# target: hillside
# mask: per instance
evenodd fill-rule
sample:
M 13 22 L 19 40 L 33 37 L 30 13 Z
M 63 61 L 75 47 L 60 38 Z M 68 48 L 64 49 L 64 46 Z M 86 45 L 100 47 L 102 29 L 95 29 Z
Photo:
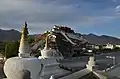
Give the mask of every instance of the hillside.
M 91 33 L 92 34 L 85 35 L 84 33 L 83 37 L 89 42 L 93 44 L 105 44 L 109 43 L 114 44 L 120 44 L 120 39 L 119 39 L 115 37 L 104 35 L 99 36 Z
M 4 30 L 0 29 L 0 41 L 18 41 L 20 39 L 21 33 L 18 31 L 13 29 L 9 30 Z
M 93 44 L 105 44 L 109 43 L 114 44 L 120 44 L 120 39 L 119 39 L 115 37 L 104 35 L 99 36 L 91 33 L 89 34 L 82 34 L 83 38 L 89 42 Z M 3 41 L 7 40 L 8 41 L 18 41 L 20 39 L 21 33 L 18 31 L 13 29 L 9 30 L 4 30 L 0 29 L 0 42 Z M 42 35 L 40 33 L 38 36 L 36 35 L 32 35 L 33 37 L 36 36 L 37 36 L 37 41 L 38 39 L 39 41 L 39 37 Z M 82 35 L 79 33 L 74 33 L 74 34 L 78 35 Z M 44 38 L 44 35 L 41 36 Z

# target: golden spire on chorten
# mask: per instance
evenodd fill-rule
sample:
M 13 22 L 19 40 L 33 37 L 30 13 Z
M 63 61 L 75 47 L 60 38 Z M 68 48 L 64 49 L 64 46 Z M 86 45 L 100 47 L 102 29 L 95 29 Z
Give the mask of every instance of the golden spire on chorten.
M 29 33 L 28 32 L 27 24 L 26 21 L 22 30 L 22 36 L 25 38 L 27 38 Z
M 28 31 L 27 24 L 26 21 L 22 30 L 22 34 L 19 48 L 19 55 L 18 53 L 19 57 L 23 57 L 21 58 L 26 57 L 30 57 L 30 50 L 28 40 Z

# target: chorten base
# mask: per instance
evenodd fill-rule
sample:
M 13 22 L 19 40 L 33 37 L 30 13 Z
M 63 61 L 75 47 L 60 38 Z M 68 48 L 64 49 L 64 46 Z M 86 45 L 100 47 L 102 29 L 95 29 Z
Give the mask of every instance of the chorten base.
M 30 57 L 30 53 L 18 53 L 18 56 L 21 58 L 26 58 Z

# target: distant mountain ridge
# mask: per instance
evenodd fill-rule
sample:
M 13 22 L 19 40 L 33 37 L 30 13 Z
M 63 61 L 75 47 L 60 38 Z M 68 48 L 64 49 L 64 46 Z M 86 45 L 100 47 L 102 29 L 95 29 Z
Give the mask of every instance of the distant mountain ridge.
M 16 41 L 20 40 L 21 33 L 19 31 L 12 29 L 8 30 L 4 30 L 0 29 L 0 42 L 5 41 Z
M 99 36 L 91 33 L 87 35 L 85 33 L 83 36 L 87 41 L 93 44 L 105 44 L 109 43 L 114 44 L 120 44 L 120 39 L 115 37 L 104 35 Z
M 89 42 L 93 44 L 105 44 L 109 43 L 114 44 L 120 44 L 120 39 L 119 39 L 115 37 L 104 35 L 99 36 L 91 33 L 89 34 L 82 34 L 83 38 L 87 40 Z M 0 43 L 2 41 L 6 41 L 4 40 L 9 41 L 16 41 L 20 40 L 21 34 L 22 33 L 18 31 L 13 29 L 9 30 L 4 30 L 0 29 Z M 31 36 L 34 36 L 39 35 L 37 34 L 33 35 Z

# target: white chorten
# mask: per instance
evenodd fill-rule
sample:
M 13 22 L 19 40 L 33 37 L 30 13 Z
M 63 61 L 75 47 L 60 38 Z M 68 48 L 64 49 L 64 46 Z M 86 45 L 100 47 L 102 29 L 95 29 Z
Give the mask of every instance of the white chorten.
M 18 76 L 23 76 L 21 75 L 23 74 L 19 75 L 21 74 L 18 72 L 25 71 L 23 70 L 28 71 L 31 73 L 31 79 L 39 79 L 40 77 L 42 65 L 41 65 L 42 63 L 39 59 L 34 57 L 35 58 L 31 57 L 30 56 L 30 51 L 28 42 L 27 37 L 28 39 L 28 31 L 26 21 L 22 31 L 22 35 L 20 43 L 19 52 L 18 57 L 14 57 L 7 59 L 4 65 L 4 70 L 5 74 L 7 77 L 7 79 L 18 79 Z M 23 77 L 19 77 L 21 78 Z
M 56 36 L 51 34 L 47 34 L 49 35 L 46 37 L 46 42 L 45 46 L 43 50 L 41 50 L 41 56 L 39 56 L 39 59 L 46 58 L 63 58 L 62 54 L 60 53 L 58 49 L 54 49 L 49 46 L 51 45 L 49 45 L 51 40 L 55 42 L 56 40 Z
M 88 64 L 86 66 L 88 70 L 93 71 L 93 69 L 95 66 L 95 60 L 94 56 L 91 56 L 89 59 Z

